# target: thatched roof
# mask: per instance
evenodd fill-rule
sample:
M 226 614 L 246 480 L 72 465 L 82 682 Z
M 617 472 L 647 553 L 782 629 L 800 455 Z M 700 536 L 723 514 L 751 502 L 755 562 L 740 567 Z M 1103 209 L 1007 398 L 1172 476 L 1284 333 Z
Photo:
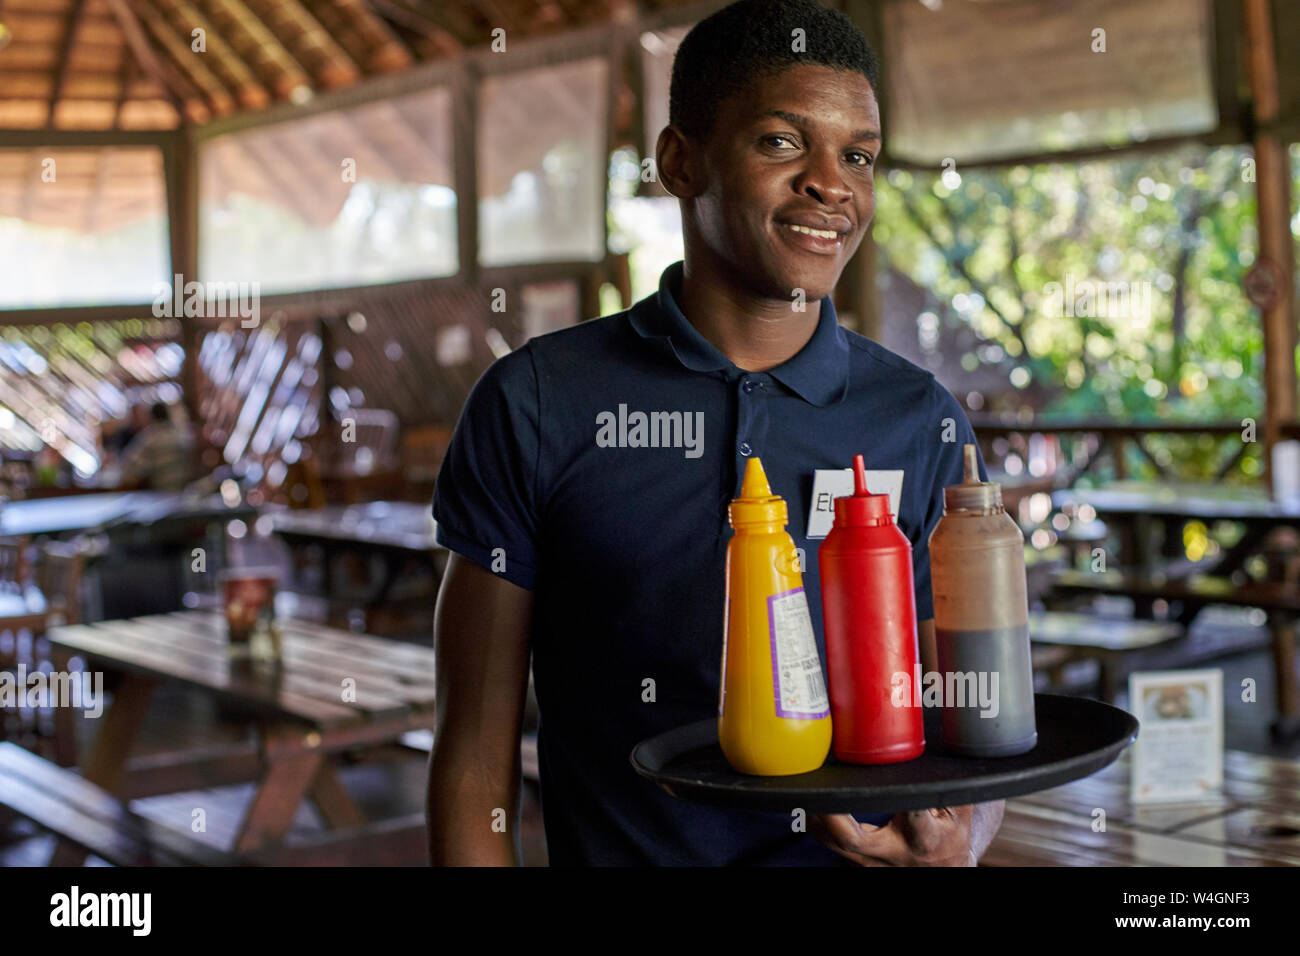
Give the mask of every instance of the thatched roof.
M 638 7 L 643 12 L 685 5 L 681 0 L 328 0 L 2 0 L 0 17 L 10 41 L 0 52 L 0 129 L 173 129 L 185 118 L 197 124 L 241 110 L 256 110 L 279 101 L 302 102 L 321 91 L 350 86 L 367 77 L 400 71 L 491 43 L 494 29 L 503 28 L 511 39 L 549 35 L 630 16 Z

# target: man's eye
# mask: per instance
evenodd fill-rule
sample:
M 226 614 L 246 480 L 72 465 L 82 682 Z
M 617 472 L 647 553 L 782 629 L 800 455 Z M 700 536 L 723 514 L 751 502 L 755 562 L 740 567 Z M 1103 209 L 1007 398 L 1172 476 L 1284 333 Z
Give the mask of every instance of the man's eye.
M 795 145 L 792 138 L 778 134 L 766 137 L 765 142 L 770 145 L 776 145 L 781 142 L 787 143 L 792 149 Z
M 870 154 L 856 151 L 847 154 L 847 157 L 852 164 L 864 167 L 871 167 L 874 163 L 874 159 Z

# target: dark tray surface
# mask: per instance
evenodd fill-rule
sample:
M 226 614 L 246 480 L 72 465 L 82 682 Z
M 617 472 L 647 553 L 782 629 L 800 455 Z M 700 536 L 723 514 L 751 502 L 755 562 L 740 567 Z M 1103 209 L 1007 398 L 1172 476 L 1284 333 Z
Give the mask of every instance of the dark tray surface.
M 723 807 L 787 812 L 796 807 L 811 812 L 881 813 L 986 802 L 1043 790 L 1093 774 L 1112 762 L 1138 735 L 1138 720 L 1123 710 L 1094 700 L 1038 693 L 1035 697 L 1038 743 L 1030 752 L 1003 758 L 967 758 L 945 751 L 939 732 L 939 712 L 931 707 L 925 714 L 926 750 L 920 758 L 897 764 L 863 766 L 837 763 L 832 757 L 817 771 L 784 777 L 762 777 L 739 774 L 727 764 L 718 742 L 716 718 L 697 722 L 642 741 L 630 756 L 636 771 L 681 798 Z

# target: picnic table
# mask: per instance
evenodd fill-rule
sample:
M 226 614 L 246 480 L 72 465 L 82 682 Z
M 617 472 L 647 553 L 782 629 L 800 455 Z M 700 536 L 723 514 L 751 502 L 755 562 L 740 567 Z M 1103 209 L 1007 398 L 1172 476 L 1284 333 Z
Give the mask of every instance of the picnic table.
M 1251 580 L 1244 571 L 1247 561 L 1264 550 L 1270 534 L 1279 528 L 1300 529 L 1300 505 L 1273 501 L 1259 488 L 1215 484 L 1177 483 L 1154 484 L 1124 481 L 1093 489 L 1070 489 L 1056 492 L 1052 498 L 1057 507 L 1088 505 L 1122 529 L 1122 569 L 1109 568 L 1102 572 L 1066 571 L 1057 576 L 1052 589 L 1058 594 L 1105 594 L 1131 598 L 1136 616 L 1150 617 L 1158 600 L 1179 605 L 1178 621 L 1187 628 L 1206 605 L 1221 604 L 1262 609 L 1267 614 L 1278 690 L 1278 716 L 1270 728 L 1280 740 L 1300 735 L 1300 677 L 1296 672 L 1296 622 L 1300 614 L 1300 594 L 1294 580 L 1285 580 L 1274 566 L 1269 580 Z M 1216 558 L 1194 562 L 1184 557 L 1181 527 L 1188 520 L 1237 522 L 1243 526 L 1242 538 Z M 1156 527 L 1163 527 L 1163 549 L 1155 547 Z
M 1300 767 L 1294 761 L 1230 750 L 1225 752 L 1223 791 L 1206 801 L 1173 805 L 1133 805 L 1129 798 L 1130 751 L 1094 775 L 1052 789 L 1008 800 L 1002 827 L 982 859 L 981 866 L 1300 866 Z M 1104 830 L 1097 829 L 1097 808 L 1105 810 Z
M 1221 484 L 1118 481 L 1092 489 L 1063 489 L 1052 494 L 1055 507 L 1088 505 L 1121 529 L 1122 564 L 1148 573 L 1160 569 L 1162 558 L 1154 545 L 1155 531 L 1165 529 L 1166 559 L 1182 551 L 1182 534 L 1169 535 L 1169 530 L 1193 519 L 1208 524 L 1227 520 L 1244 525 L 1243 537 L 1214 563 L 1216 573 L 1227 575 L 1241 569 L 1247 559 L 1257 552 L 1270 532 L 1280 526 L 1300 528 L 1300 505 L 1279 503 L 1269 498 L 1261 488 Z
M 394 501 L 378 501 L 355 505 L 281 511 L 271 514 L 272 530 L 291 551 L 295 573 L 295 587 L 303 586 L 301 569 L 319 564 L 324 575 L 317 592 L 337 604 L 359 607 L 369 615 L 381 608 L 393 606 L 395 586 L 403 572 L 412 568 L 427 585 L 436 588 L 449 552 L 435 541 L 435 523 L 428 505 Z M 349 560 L 363 562 L 368 568 L 372 559 L 379 564 L 379 574 L 365 576 L 362 586 L 350 588 L 340 572 L 341 564 Z M 413 595 L 423 608 L 431 607 L 432 592 Z
M 363 636 L 292 619 L 282 620 L 283 667 L 273 672 L 230 661 L 223 617 L 207 610 L 183 612 L 51 629 L 50 638 L 56 668 L 66 670 L 70 656 L 83 656 L 90 667 L 123 675 L 91 748 L 80 763 L 83 779 L 118 797 L 183 791 L 253 779 L 258 784 L 229 850 L 232 859 L 262 863 L 342 862 L 371 865 L 425 861 L 423 815 L 369 824 L 336 775 L 340 754 L 395 746 L 407 732 L 431 729 L 434 721 L 434 650 Z M 257 745 L 253 753 L 191 751 L 135 769 L 130 757 L 156 687 L 164 683 L 180 683 L 247 712 L 256 723 Z M 310 798 L 332 832 L 304 847 L 284 841 L 300 806 Z M 72 710 L 56 709 L 59 763 L 71 761 Z

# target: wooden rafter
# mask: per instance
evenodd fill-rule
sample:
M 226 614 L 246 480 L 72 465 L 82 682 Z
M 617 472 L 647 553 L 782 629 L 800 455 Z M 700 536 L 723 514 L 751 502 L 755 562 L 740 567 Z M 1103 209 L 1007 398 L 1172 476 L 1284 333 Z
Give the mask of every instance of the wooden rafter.
M 142 26 L 126 0 L 105 0 L 115 18 L 126 42 L 140 69 L 154 81 L 172 103 L 179 114 L 195 123 L 206 122 L 210 115 L 210 111 L 202 99 L 193 93 L 193 85 L 180 77 L 177 71 L 164 64 L 163 60 L 156 55 Z
M 130 88 L 138 72 L 139 67 L 129 48 L 123 48 L 119 76 L 120 87 L 114 110 L 112 128 L 120 128 L 121 119 L 124 107 L 130 95 Z
M 484 30 L 457 0 L 393 0 L 430 19 L 449 32 L 466 47 L 480 44 L 486 37 Z
M 275 93 L 281 99 L 291 98 L 300 90 L 312 91 L 314 85 L 306 69 L 268 27 L 240 0 L 197 0 L 198 4 L 221 31 L 227 41 Z
M 218 116 L 227 115 L 235 110 L 235 99 L 223 82 L 207 64 L 207 59 L 201 54 L 195 53 L 191 48 L 189 34 L 182 38 L 171 25 L 158 15 L 158 11 L 145 0 L 125 0 L 130 3 L 147 25 L 150 32 L 178 69 L 188 77 L 201 92 L 213 112 Z
M 309 10 L 330 33 L 368 73 L 387 73 L 409 68 L 414 61 L 414 57 L 397 35 L 363 0 L 303 0 Z
M 449 56 L 459 55 L 463 50 L 463 43 L 444 27 L 427 16 L 393 0 L 365 0 L 373 9 L 392 23 L 428 39 L 438 55 Z
M 282 38 L 284 43 L 323 86 L 331 89 L 349 85 L 357 81 L 362 75 L 361 69 L 347 53 L 297 0 L 246 0 L 247 5 L 273 33 Z
M 70 71 L 71 53 L 85 10 L 85 0 L 74 0 L 67 16 L 65 32 L 60 45 L 57 73 L 53 89 L 49 100 L 45 126 L 53 126 L 56 107 L 62 97 Z
M 242 107 L 259 110 L 269 104 L 270 96 L 251 69 L 211 22 L 188 0 L 153 0 L 156 6 L 183 38 L 196 29 L 203 30 L 213 69 L 233 92 Z

